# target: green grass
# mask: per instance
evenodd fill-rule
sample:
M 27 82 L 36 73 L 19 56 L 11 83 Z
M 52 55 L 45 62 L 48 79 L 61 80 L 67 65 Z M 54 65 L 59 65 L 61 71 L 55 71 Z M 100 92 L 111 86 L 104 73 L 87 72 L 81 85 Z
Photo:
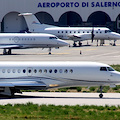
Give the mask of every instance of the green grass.
M 58 105 L 60 106 L 48 105 L 40 105 L 40 106 L 36 104 L 28 103 L 26 104 L 17 104 L 13 105 L 9 104 L 5 105 L 0 105 L 0 120 L 6 120 L 4 119 L 11 120 L 22 120 L 26 119 L 31 120 L 36 120 L 40 119 L 49 120 L 84 120 L 119 120 L 120 118 L 120 106 L 114 107 L 116 106 L 111 106 L 111 107 L 106 105 L 105 107 L 101 106 L 93 106 L 95 105 L 90 106 L 86 105 L 82 106 L 77 105 L 75 106 L 70 106 L 66 105 L 64 106 Z

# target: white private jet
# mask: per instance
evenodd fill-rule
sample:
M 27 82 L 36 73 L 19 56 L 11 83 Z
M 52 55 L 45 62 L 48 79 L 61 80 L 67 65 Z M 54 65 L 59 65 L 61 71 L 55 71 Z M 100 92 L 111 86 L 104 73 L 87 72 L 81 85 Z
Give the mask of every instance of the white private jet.
M 94 38 L 95 39 L 97 40 L 97 46 L 98 44 L 98 40 L 104 41 L 105 40 L 114 40 L 114 44 L 115 46 L 115 41 L 120 39 L 120 34 L 113 32 L 109 29 L 105 27 L 59 27 L 50 25 L 42 24 L 41 24 L 35 16 L 31 13 L 22 13 L 18 15 L 20 16 L 24 16 L 25 19 L 28 26 L 29 31 L 32 32 L 48 33 L 53 34 L 62 39 L 67 40 L 73 40 L 74 42 L 73 46 L 76 46 L 76 42 L 79 41 L 79 46 L 81 46 L 81 41 L 88 40 L 92 39 L 92 43 Z
M 115 87 L 115 85 L 120 85 L 120 72 L 115 71 L 113 68 L 108 65 L 100 63 L 94 62 L 64 62 L 66 61 L 60 62 L 54 62 L 56 61 L 50 62 L 17 62 L 13 61 L 15 62 L 0 62 L 0 94 L 2 94 L 10 96 L 14 96 L 14 93 L 20 93 L 20 90 L 44 90 L 52 88 L 64 87 L 77 86 L 100 86 L 100 93 L 99 97 L 101 98 L 103 97 L 102 90 L 102 86 L 104 86 L 108 85 L 112 87 Z
M 54 35 L 49 34 L 37 33 L 0 33 L 0 49 L 4 49 L 3 52 L 3 54 L 9 54 L 9 55 L 11 54 L 11 50 L 14 49 L 19 49 L 34 48 L 49 48 L 49 54 L 51 54 L 51 48 L 55 47 L 54 48 L 62 47 L 68 45 L 68 43 L 62 40 L 61 40 Z M 8 52 L 7 50 L 8 48 Z

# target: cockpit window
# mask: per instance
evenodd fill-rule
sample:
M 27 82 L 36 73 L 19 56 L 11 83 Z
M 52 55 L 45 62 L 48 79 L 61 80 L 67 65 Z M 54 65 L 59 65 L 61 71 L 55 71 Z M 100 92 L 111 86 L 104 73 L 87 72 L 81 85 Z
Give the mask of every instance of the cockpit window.
M 115 70 L 111 67 L 107 67 L 108 71 L 113 71 Z
M 105 67 L 100 67 L 100 71 L 107 71 L 107 68 Z
M 113 31 L 110 30 L 105 30 L 105 33 L 109 33 Z
M 57 39 L 57 37 L 49 37 L 49 39 Z

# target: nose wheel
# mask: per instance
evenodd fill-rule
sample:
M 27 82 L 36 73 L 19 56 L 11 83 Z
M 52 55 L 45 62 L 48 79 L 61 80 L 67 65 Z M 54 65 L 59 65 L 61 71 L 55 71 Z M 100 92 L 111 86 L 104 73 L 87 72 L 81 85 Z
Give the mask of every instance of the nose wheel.
M 103 98 L 103 94 L 101 94 L 103 93 L 99 94 L 99 98 Z
M 99 98 L 103 98 L 102 90 L 103 88 L 104 87 L 100 86 L 100 91 Z
M 47 54 L 51 55 L 51 48 L 49 48 L 49 53 Z

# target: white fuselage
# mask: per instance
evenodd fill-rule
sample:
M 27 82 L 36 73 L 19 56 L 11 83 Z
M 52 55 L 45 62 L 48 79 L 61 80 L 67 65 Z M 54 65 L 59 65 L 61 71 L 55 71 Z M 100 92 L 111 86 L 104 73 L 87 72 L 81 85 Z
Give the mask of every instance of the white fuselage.
M 77 41 L 89 40 L 93 39 L 93 33 L 94 35 L 94 39 L 101 40 L 119 40 L 120 38 L 120 34 L 113 32 L 109 29 L 105 27 L 59 27 L 45 24 L 41 24 L 36 17 L 36 16 L 31 13 L 22 13 L 18 15 L 20 16 L 24 16 L 25 19 L 29 30 L 30 32 L 45 33 L 53 34 L 62 39 L 68 40 L 72 40 L 76 42 Z
M 114 70 L 108 65 L 100 63 L 92 62 L 57 62 L 53 61 L 55 62 L 0 62 L 0 86 L 4 87 L 4 83 L 6 87 L 10 85 L 14 85 L 11 87 L 15 87 L 21 89 L 31 89 L 33 86 L 33 89 L 40 89 L 42 88 L 38 87 L 37 88 L 37 83 L 39 87 L 40 85 L 40 84 L 44 85 L 44 89 L 52 88 L 56 87 L 75 86 L 98 86 L 113 85 L 120 84 L 120 72 L 118 72 Z M 32 81 L 33 83 L 32 85 L 31 83 Z M 34 85 L 34 81 L 35 83 L 36 85 Z M 30 82 L 30 86 L 29 85 Z
M 5 49 L 4 48 L 8 49 L 6 48 L 11 49 L 9 48 L 14 49 L 29 48 L 45 48 L 56 47 L 60 47 L 68 45 L 68 43 L 64 42 L 66 41 L 61 40 L 55 36 L 50 34 L 46 34 L 40 33 L 42 34 L 32 33 L 1 33 L 0 36 L 0 48 L 1 48 Z
M 40 30 L 41 33 L 46 33 L 53 34 L 62 39 L 68 40 L 72 39 L 74 41 L 80 41 L 87 40 L 91 40 L 91 33 L 94 28 L 94 30 L 93 35 L 94 33 L 94 39 L 99 40 L 119 40 L 120 38 L 120 34 L 113 32 L 107 28 L 103 27 L 93 27 L 95 28 L 89 27 L 48 27 L 50 28 L 45 28 Z M 79 36 L 75 38 L 74 36 Z

